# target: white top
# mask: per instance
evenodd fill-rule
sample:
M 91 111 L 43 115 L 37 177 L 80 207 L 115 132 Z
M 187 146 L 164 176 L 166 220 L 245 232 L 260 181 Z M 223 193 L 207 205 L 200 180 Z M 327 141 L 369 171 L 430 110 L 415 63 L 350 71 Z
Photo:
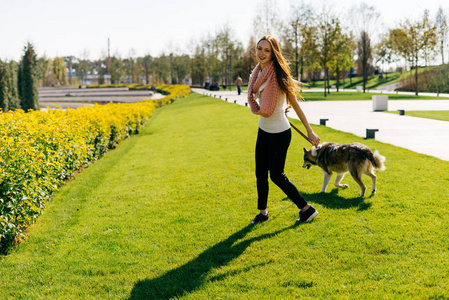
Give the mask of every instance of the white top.
M 290 124 L 285 114 L 286 102 L 286 94 L 279 89 L 278 102 L 276 108 L 274 112 L 271 116 L 267 118 L 260 116 L 259 121 L 259 128 L 266 132 L 271 133 L 279 133 L 287 130 L 290 128 Z M 256 99 L 259 99 L 259 105 L 262 106 L 262 95 L 265 88 L 268 82 L 265 82 L 259 89 L 257 93 L 254 95 Z

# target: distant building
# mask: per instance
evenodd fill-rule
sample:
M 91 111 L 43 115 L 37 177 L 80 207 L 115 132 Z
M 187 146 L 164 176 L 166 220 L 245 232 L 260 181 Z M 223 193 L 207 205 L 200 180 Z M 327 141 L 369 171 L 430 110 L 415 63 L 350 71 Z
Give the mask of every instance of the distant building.
M 85 76 L 83 80 L 82 81 L 82 85 L 98 85 L 101 80 L 99 75 L 95 74 L 91 74 L 86 76 Z M 104 75 L 103 78 L 103 83 L 100 84 L 111 84 L 111 76 L 109 75 Z

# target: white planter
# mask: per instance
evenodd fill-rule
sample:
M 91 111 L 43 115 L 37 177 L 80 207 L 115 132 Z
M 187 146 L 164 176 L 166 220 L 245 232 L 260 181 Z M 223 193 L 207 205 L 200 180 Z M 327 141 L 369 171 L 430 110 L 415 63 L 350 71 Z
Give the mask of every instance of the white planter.
M 375 95 L 377 96 L 372 96 L 373 110 L 374 111 L 384 111 L 388 110 L 388 96 L 384 95 Z

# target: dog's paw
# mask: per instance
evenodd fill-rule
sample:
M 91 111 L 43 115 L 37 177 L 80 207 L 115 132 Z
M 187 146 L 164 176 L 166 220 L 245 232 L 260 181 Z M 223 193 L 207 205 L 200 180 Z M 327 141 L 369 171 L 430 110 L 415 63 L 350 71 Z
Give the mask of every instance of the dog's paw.
M 376 193 L 376 189 L 373 189 L 372 192 L 372 194 L 375 194 Z
M 344 189 L 349 188 L 349 185 L 345 184 L 340 185 L 339 187 Z

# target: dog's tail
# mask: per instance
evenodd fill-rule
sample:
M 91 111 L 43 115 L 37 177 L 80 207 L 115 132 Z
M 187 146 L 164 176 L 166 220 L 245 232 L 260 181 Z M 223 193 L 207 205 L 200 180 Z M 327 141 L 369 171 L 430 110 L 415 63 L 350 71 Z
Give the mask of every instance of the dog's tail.
M 386 169 L 384 163 L 386 160 L 386 158 L 379 153 L 377 149 L 373 152 L 374 161 L 372 162 L 376 170 L 383 171 Z

